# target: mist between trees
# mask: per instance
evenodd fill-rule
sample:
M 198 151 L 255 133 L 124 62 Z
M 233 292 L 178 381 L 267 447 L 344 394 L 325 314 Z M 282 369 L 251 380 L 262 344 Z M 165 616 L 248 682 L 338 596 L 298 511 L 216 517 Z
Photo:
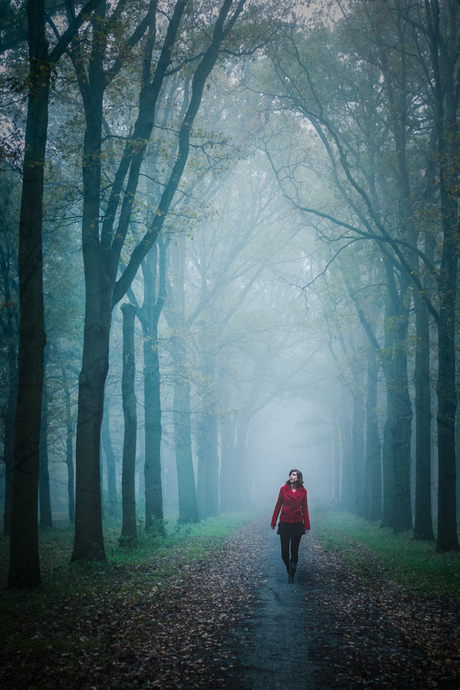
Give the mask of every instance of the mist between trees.
M 120 545 L 135 544 L 139 529 L 162 530 L 165 517 L 186 525 L 223 512 L 270 505 L 292 466 L 303 470 L 311 504 L 334 506 L 425 540 L 436 539 L 438 551 L 457 550 L 458 439 L 456 362 L 458 357 L 457 292 L 459 167 L 458 134 L 460 8 L 456 0 L 379 0 L 352 2 L 186 1 L 148 0 L 59 4 L 37 0 L 19 8 L 3 2 L 1 147 L 1 399 L 4 533 L 10 535 L 10 587 L 40 585 L 38 526 L 69 519 L 76 526 L 73 560 L 104 559 L 103 518 L 120 521 Z

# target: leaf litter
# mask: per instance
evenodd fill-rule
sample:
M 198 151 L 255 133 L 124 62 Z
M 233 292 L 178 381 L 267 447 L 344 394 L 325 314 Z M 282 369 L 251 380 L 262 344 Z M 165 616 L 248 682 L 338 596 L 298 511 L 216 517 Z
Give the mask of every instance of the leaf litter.
M 193 689 L 246 688 L 244 669 L 251 654 L 252 632 L 261 619 L 254 613 L 259 601 L 258 590 L 265 586 L 263 562 L 267 525 L 258 520 L 240 530 L 200 561 L 165 554 L 152 559 L 151 567 L 109 564 L 94 574 L 94 591 L 77 596 L 65 595 L 32 617 L 26 602 L 11 619 L 10 633 L 0 648 L 0 687 L 33 690 L 62 688 L 87 690 L 135 688 Z M 328 552 L 311 534 L 305 541 L 305 556 L 296 587 L 303 587 L 305 629 L 309 658 L 320 668 L 317 687 L 347 689 L 368 687 L 453 690 L 460 687 L 460 600 L 454 597 L 433 599 L 415 598 L 399 587 L 374 561 L 374 577 L 370 582 L 359 579 L 336 553 Z M 292 640 L 293 650 L 300 641 Z M 104 576 L 110 567 L 110 578 Z
M 348 689 L 371 687 L 422 690 L 433 688 L 456 690 L 460 687 L 460 599 L 456 597 L 441 597 L 430 599 L 409 592 L 394 581 L 381 565 L 378 558 L 360 545 L 350 544 L 350 548 L 359 548 L 361 559 L 368 559 L 370 578 L 359 578 L 347 565 L 338 553 L 325 551 L 319 540 L 313 539 L 309 545 L 309 561 L 306 571 L 306 614 L 309 619 L 309 632 L 317 635 L 312 657 L 327 661 L 329 687 Z

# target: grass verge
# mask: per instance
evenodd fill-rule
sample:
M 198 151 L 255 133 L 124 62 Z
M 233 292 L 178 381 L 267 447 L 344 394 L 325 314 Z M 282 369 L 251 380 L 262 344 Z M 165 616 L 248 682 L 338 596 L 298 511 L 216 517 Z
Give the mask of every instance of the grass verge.
M 393 535 L 392 529 L 381 529 L 378 523 L 369 523 L 357 517 L 343 513 L 328 513 L 324 512 L 315 517 L 315 534 L 327 549 L 338 553 L 360 578 L 370 582 L 379 580 L 383 575 L 398 584 L 405 593 L 415 596 L 436 597 L 460 597 L 460 553 L 436 553 L 434 542 L 425 542 L 413 540 L 411 532 Z

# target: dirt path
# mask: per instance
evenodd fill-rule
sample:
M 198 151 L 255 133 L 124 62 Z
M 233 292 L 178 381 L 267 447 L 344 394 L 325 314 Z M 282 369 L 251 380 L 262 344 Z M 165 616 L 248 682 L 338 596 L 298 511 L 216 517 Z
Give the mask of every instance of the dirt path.
M 294 585 L 290 585 L 280 555 L 279 537 L 270 530 L 266 516 L 242 528 L 223 545 L 219 538 L 199 550 L 204 560 L 197 561 L 176 550 L 161 550 L 140 566 L 105 563 L 111 575 L 103 582 L 103 573 L 96 570 L 93 589 L 82 594 L 56 597 L 45 607 L 40 591 L 23 598 L 10 620 L 10 631 L 0 648 L 0 687 L 10 690 L 201 690 L 358 690 L 371 687 L 381 690 L 458 690 L 460 686 L 460 600 L 417 600 L 402 593 L 369 552 L 350 543 L 350 549 L 358 549 L 361 562 L 368 559 L 374 579 L 366 584 L 358 580 L 337 555 L 326 552 L 312 532 L 301 540 L 299 566 Z
M 250 526 L 257 538 L 260 577 L 256 590 L 256 600 L 251 617 L 231 635 L 234 658 L 239 661 L 232 677 L 227 678 L 227 687 L 255 690 L 336 690 L 352 690 L 366 687 L 419 690 L 430 688 L 452 690 L 460 688 L 460 650 L 459 646 L 460 612 L 458 601 L 416 602 L 402 596 L 394 585 L 385 581 L 371 586 L 360 584 L 336 555 L 326 553 L 312 533 L 302 539 L 299 556 L 299 566 L 294 585 L 289 585 L 279 551 L 279 538 L 261 522 Z
M 280 557 L 279 537 L 267 529 L 267 525 L 259 525 L 258 529 L 265 527 L 265 533 L 261 531 L 261 554 L 263 578 L 258 589 L 258 600 L 249 634 L 244 635 L 246 644 L 241 663 L 241 669 L 245 683 L 252 690 L 265 690 L 315 688 L 327 689 L 324 662 L 319 658 L 314 659 L 312 640 L 308 632 L 308 625 L 305 596 L 306 590 L 307 568 L 312 566 L 308 563 L 311 549 L 308 543 L 309 536 L 302 539 L 299 557 L 299 566 L 294 585 L 288 584 L 286 571 Z

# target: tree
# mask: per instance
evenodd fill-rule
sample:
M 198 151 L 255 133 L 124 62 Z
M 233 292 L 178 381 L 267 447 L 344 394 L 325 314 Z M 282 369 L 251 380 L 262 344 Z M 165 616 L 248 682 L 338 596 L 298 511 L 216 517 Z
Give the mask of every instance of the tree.
M 14 227 L 13 205 L 16 200 L 17 188 L 12 171 L 8 171 L 4 176 L 0 199 L 1 206 L 0 213 L 1 232 L 0 239 L 0 274 L 2 302 L 2 308 L 0 312 L 0 326 L 4 347 L 1 372 L 3 395 L 1 401 L 1 411 L 3 446 L 3 460 L 5 467 L 5 489 L 4 520 L 3 527 L 5 536 L 10 534 L 12 480 L 14 453 L 14 429 L 16 410 L 17 386 L 17 357 L 19 314 L 19 306 L 16 241 Z
M 105 558 L 101 517 L 99 450 L 105 379 L 107 374 L 109 337 L 112 309 L 128 290 L 141 263 L 158 237 L 177 190 L 188 159 L 192 126 L 198 111 L 207 79 L 218 58 L 220 49 L 231 41 L 234 28 L 243 12 L 245 1 L 241 0 L 233 7 L 231 0 L 224 0 L 216 15 L 209 33 L 203 32 L 197 56 L 186 59 L 197 63 L 192 77 L 190 101 L 179 127 L 177 156 L 170 167 L 157 210 L 146 233 L 130 254 L 124 271 L 117 280 L 119 264 L 129 227 L 142 164 L 155 120 L 156 104 L 162 88 L 171 70 L 171 62 L 175 60 L 179 67 L 182 60 L 180 29 L 187 5 L 186 0 L 176 0 L 153 74 L 151 73 L 155 24 L 157 17 L 157 4 L 152 2 L 147 15 L 126 43 L 128 53 L 148 27 L 143 56 L 143 68 L 137 119 L 115 175 L 100 228 L 101 204 L 101 140 L 103 101 L 106 84 L 121 70 L 120 61 L 116 60 L 110 72 L 105 72 L 104 63 L 109 44 L 107 30 L 111 23 L 105 21 L 101 12 L 93 21 L 92 57 L 86 71 L 83 62 L 83 47 L 75 42 L 73 48 L 74 61 L 85 108 L 86 126 L 83 172 L 84 198 L 82 237 L 86 290 L 86 310 L 82 368 L 79 393 L 79 413 L 77 427 L 77 487 L 75 543 L 72 560 Z M 179 50 L 177 58 L 173 50 Z M 117 210 L 121 202 L 119 216 Z
M 299 203 L 298 193 L 289 195 L 297 206 L 333 222 L 360 241 L 365 237 L 374 241 L 399 274 L 400 296 L 396 316 L 408 310 L 404 297 L 411 285 L 419 293 L 438 327 L 438 452 L 442 488 L 439 493 L 441 504 L 437 549 L 458 549 L 455 516 L 455 492 L 454 431 L 455 405 L 454 333 L 451 329 L 455 320 L 456 230 L 457 199 L 455 193 L 457 177 L 452 133 L 456 108 L 454 75 L 458 58 L 458 3 L 388 3 L 364 3 L 357 12 L 353 7 L 344 19 L 347 29 L 361 27 L 353 36 L 354 43 L 344 59 L 337 61 L 334 69 L 341 73 L 339 90 L 330 89 L 331 94 L 338 93 L 357 125 L 362 99 L 358 93 L 351 95 L 352 88 L 345 72 L 351 73 L 353 63 L 360 78 L 378 68 L 373 80 L 373 96 L 379 98 L 379 109 L 373 109 L 376 119 L 388 107 L 388 129 L 385 123 L 380 132 L 391 131 L 391 139 L 381 151 L 386 153 L 389 144 L 394 153 L 394 164 L 378 177 L 368 175 L 376 150 L 362 126 L 358 135 L 330 101 L 318 79 L 319 72 L 328 81 L 323 68 L 329 58 L 323 57 L 322 67 L 313 71 L 298 36 L 288 35 L 287 59 L 277 56 L 275 61 L 284 93 L 292 105 L 307 116 L 323 143 L 330 158 L 336 186 L 356 221 L 340 216 L 336 209 L 329 213 Z M 419 167 L 409 168 L 407 162 L 411 143 L 408 134 L 428 111 L 438 144 L 439 202 L 442 236 L 439 259 L 432 263 L 428 255 L 421 251 L 413 232 L 414 210 L 410 195 L 421 194 Z M 407 396 L 396 391 L 396 402 L 403 406 L 396 412 L 393 447 L 401 456 L 401 462 L 396 462 L 397 473 L 395 489 L 398 495 L 405 496 L 404 504 L 394 506 L 399 529 L 408 523 L 407 496 L 408 475 L 407 446 L 409 412 Z M 431 295 L 425 291 L 414 265 L 414 256 L 420 258 L 436 283 L 437 295 Z M 389 170 L 400 202 L 395 213 L 389 206 L 396 195 L 386 193 Z M 401 354 L 395 361 L 396 372 L 401 373 L 403 339 L 394 351 Z M 362 17 L 371 18 L 370 32 L 359 25 Z M 419 163 L 416 147 L 412 147 L 411 163 Z M 397 75 L 399 92 L 390 78 L 392 70 Z M 387 54 L 391 54 L 392 66 L 384 65 Z M 398 338 L 406 338 L 401 321 Z M 416 77 L 409 77 L 408 62 Z M 364 72 L 362 65 L 370 65 L 370 72 Z M 393 227 L 388 221 L 392 214 L 395 219 Z M 409 187 L 408 172 L 414 172 Z M 430 168 L 425 152 L 425 169 Z M 425 137 L 426 153 L 430 137 Z M 392 299 L 396 297 L 390 280 Z
M 366 430 L 365 484 L 365 494 L 364 515 L 371 523 L 382 519 L 382 485 L 381 472 L 382 468 L 381 457 L 381 447 L 379 435 L 377 413 L 378 375 L 379 367 L 375 351 L 369 347 L 367 359 L 367 385 L 366 408 Z
M 143 307 L 138 308 L 138 317 L 143 329 L 143 343 L 144 365 L 143 379 L 144 385 L 145 449 L 144 475 L 145 479 L 145 530 L 150 530 L 155 520 L 160 521 L 164 519 L 161 477 L 161 445 L 162 431 L 160 385 L 160 374 L 158 324 L 166 297 L 165 277 L 167 241 L 160 237 L 142 263 L 142 270 L 144 293 Z M 137 301 L 131 292 L 133 300 Z
M 49 341 L 45 347 L 45 359 L 43 389 L 42 406 L 42 417 L 40 433 L 39 458 L 39 495 L 40 517 L 40 525 L 47 527 L 52 527 L 52 516 L 49 477 L 48 431 L 49 429 L 49 386 L 47 378 L 47 366 L 49 358 Z
M 18 367 L 18 390 L 15 429 L 10 551 L 9 587 L 37 587 L 41 581 L 39 561 L 37 517 L 39 450 L 44 365 L 43 361 L 45 342 L 42 266 L 42 240 L 44 161 L 47 136 L 49 91 L 52 71 L 74 35 L 100 0 L 90 0 L 72 21 L 53 49 L 49 52 L 45 29 L 46 17 L 44 0 L 27 1 L 27 17 L 30 69 L 28 81 L 29 87 L 19 231 L 19 248 L 18 259 L 20 311 Z
M 122 386 L 123 410 L 125 423 L 123 449 L 122 482 L 122 528 L 120 540 L 120 545 L 131 545 L 136 543 L 137 539 L 136 509 L 135 496 L 135 471 L 137 428 L 137 418 L 135 386 L 134 324 L 137 308 L 133 305 L 125 302 L 121 307 L 123 315 L 123 369 Z

